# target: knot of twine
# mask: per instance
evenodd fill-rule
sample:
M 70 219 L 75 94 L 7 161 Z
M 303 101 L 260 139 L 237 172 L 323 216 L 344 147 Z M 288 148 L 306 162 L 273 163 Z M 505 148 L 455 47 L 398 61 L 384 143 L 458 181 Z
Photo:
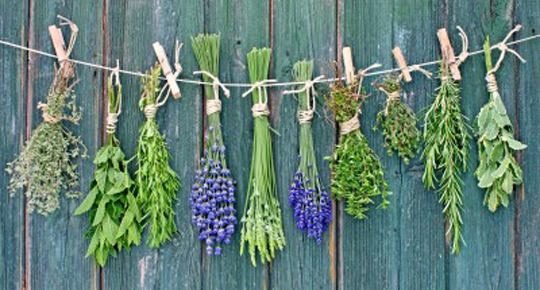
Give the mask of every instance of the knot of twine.
M 400 68 L 403 72 L 404 68 L 408 68 L 410 73 L 416 71 L 421 73 L 429 79 L 431 79 L 432 75 L 432 73 L 418 65 L 411 65 L 411 66 Z M 397 79 L 398 82 L 401 82 L 404 76 L 404 72 L 400 73 Z
M 38 104 L 37 108 L 42 110 L 42 117 L 45 123 L 56 124 L 61 121 L 61 118 L 57 118 L 51 115 L 47 112 L 48 106 L 48 104 L 42 103 L 38 103 Z
M 489 71 L 488 70 L 487 75 L 493 74 L 499 69 L 501 64 L 505 57 L 507 51 L 513 54 L 523 63 L 527 62 L 526 61 L 518 52 L 508 47 L 507 42 L 512 36 L 515 33 L 519 31 L 522 27 L 521 25 L 517 25 L 514 29 L 511 30 L 503 40 L 499 43 L 492 47 L 492 49 L 498 49 L 502 52 L 501 53 L 497 62 L 493 68 Z M 487 78 L 489 76 L 486 76 L 486 80 Z
M 266 88 L 267 83 L 274 83 L 278 81 L 274 79 L 267 79 L 265 80 L 259 81 L 252 84 L 251 88 L 242 95 L 242 97 L 246 97 L 248 95 L 252 93 L 257 89 L 259 98 L 257 103 L 253 104 L 252 109 L 251 107 L 253 117 L 268 116 L 270 112 L 267 105 L 268 99 Z M 264 95 L 264 102 L 263 99 L 263 93 Z
M 110 89 L 114 91 L 111 92 L 115 94 L 115 90 L 111 87 L 116 86 L 120 90 L 118 96 L 118 111 L 112 112 L 109 104 L 107 119 L 106 117 L 107 124 L 106 125 L 106 130 L 107 134 L 114 134 L 116 131 L 116 125 L 118 121 L 118 118 L 121 112 L 122 102 L 121 86 L 120 82 L 119 73 L 120 68 L 119 65 L 119 61 L 117 58 L 117 66 L 113 70 L 109 78 Z M 113 85 L 113 79 L 115 80 Z
M 497 81 L 495 77 L 494 73 L 488 73 L 485 78 L 487 82 L 487 89 L 489 93 L 494 93 L 498 92 L 498 88 Z
M 146 118 L 154 118 L 156 114 L 157 110 L 159 106 L 156 104 L 149 104 L 145 106 L 144 110 L 144 114 Z
M 205 75 L 213 81 L 212 86 L 215 99 L 207 99 L 206 104 L 206 114 L 209 115 L 220 112 L 221 110 L 221 102 L 219 98 L 219 89 L 221 88 L 224 94 L 228 99 L 230 96 L 230 92 L 222 82 L 218 78 L 207 71 L 196 71 L 192 73 L 195 75 L 200 74 Z
M 309 124 L 313 118 L 316 106 L 316 95 L 315 84 L 325 77 L 322 74 L 314 79 L 306 81 L 303 87 L 295 90 L 289 90 L 283 91 L 283 95 L 298 93 L 297 94 L 304 92 L 306 93 L 306 102 L 307 110 L 299 110 L 297 114 L 297 118 L 300 124 Z
M 367 75 L 367 72 L 373 69 L 381 67 L 382 65 L 378 63 L 375 63 L 370 66 L 362 70 L 362 69 L 359 70 L 356 77 L 359 79 L 358 86 L 357 94 L 360 94 L 362 89 L 362 85 L 364 77 Z
M 118 119 L 119 113 L 113 113 L 109 112 L 106 120 L 107 120 L 106 130 L 107 134 L 114 134 L 116 130 L 116 125 L 118 121 Z
M 360 124 L 358 116 L 358 113 L 349 120 L 340 124 L 340 133 L 341 135 L 345 135 L 350 133 L 360 128 Z
M 455 61 L 456 66 L 460 66 L 469 56 L 470 55 L 468 51 L 469 47 L 469 43 L 468 38 L 466 34 L 463 29 L 459 26 L 456 27 L 459 31 L 459 35 L 462 41 L 462 51 Z

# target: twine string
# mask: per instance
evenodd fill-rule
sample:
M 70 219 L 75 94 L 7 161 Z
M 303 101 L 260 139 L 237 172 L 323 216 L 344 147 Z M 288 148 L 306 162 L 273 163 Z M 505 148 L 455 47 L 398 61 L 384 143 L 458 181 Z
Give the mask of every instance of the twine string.
M 367 72 L 373 69 L 381 67 L 382 65 L 378 63 L 375 63 L 370 66 L 362 70 L 362 69 L 359 70 L 356 77 L 359 81 L 358 82 L 358 89 L 357 94 L 360 94 L 361 92 L 363 80 L 367 75 Z
M 106 121 L 107 121 L 106 128 L 106 132 L 110 135 L 116 133 L 116 125 L 118 121 L 118 118 L 122 111 L 122 99 L 121 86 L 119 76 L 119 60 L 117 60 L 117 65 L 115 69 L 111 74 L 109 80 L 110 86 L 114 93 L 118 92 L 117 99 L 118 97 L 118 107 L 117 111 L 111 111 L 111 105 L 108 106 L 108 113 Z M 116 86 L 118 90 L 116 90 L 113 88 L 113 79 L 115 78 L 114 86 Z
M 465 61 L 469 56 L 470 55 L 468 51 L 469 47 L 469 41 L 467 35 L 464 31 L 460 26 L 456 26 L 459 31 L 459 35 L 462 41 L 462 51 L 455 62 L 456 65 L 459 66 L 463 63 L 465 62 Z
M 242 95 L 242 97 L 245 97 L 252 93 L 256 90 L 258 90 L 258 102 L 252 105 L 252 110 L 251 108 L 253 117 L 266 116 L 270 114 L 267 103 L 268 101 L 267 90 L 265 85 L 269 83 L 275 83 L 278 81 L 274 79 L 267 79 L 265 80 L 259 81 L 252 84 L 251 88 Z M 263 99 L 263 93 L 264 95 L 264 102 Z
M 221 102 L 219 96 L 219 89 L 221 88 L 224 94 L 228 99 L 230 96 L 230 90 L 226 88 L 226 87 L 218 78 L 207 71 L 201 70 L 203 71 L 196 71 L 192 73 L 195 75 L 201 74 L 205 75 L 212 80 L 213 93 L 215 97 L 214 99 L 206 99 L 206 114 L 209 115 L 220 112 L 221 110 Z
M 347 121 L 340 123 L 340 134 L 342 135 L 346 135 L 360 128 L 359 115 L 360 109 L 352 118 Z
M 297 118 L 300 124 L 309 124 L 313 118 L 316 106 L 316 90 L 314 85 L 320 80 L 321 80 L 325 77 L 322 74 L 314 79 L 306 81 L 303 87 L 295 90 L 289 90 L 283 91 L 283 95 L 293 94 L 297 94 L 305 92 L 307 110 L 299 110 L 297 114 Z M 311 104 L 312 101 L 313 107 Z

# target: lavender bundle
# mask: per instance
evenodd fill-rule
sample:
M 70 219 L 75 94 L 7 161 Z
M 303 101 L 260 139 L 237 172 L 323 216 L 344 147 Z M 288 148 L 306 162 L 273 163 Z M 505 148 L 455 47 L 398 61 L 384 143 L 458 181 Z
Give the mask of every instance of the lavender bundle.
M 293 76 L 296 82 L 307 82 L 303 88 L 292 92 L 298 93 L 298 118 L 300 125 L 300 151 L 299 155 L 300 163 L 297 171 L 294 175 L 292 183 L 289 190 L 289 204 L 295 210 L 293 215 L 296 220 L 297 228 L 308 233 L 308 237 L 313 237 L 320 246 L 323 234 L 327 229 L 332 217 L 332 205 L 327 191 L 322 184 L 317 168 L 316 160 L 313 145 L 313 138 L 311 121 L 314 113 L 316 104 L 315 93 L 311 80 L 313 69 L 313 61 L 299 61 L 293 65 Z
M 258 49 L 254 48 L 247 56 L 250 79 L 253 86 L 244 96 L 252 92 L 253 105 L 252 110 L 254 121 L 254 135 L 251 170 L 247 195 L 242 221 L 241 245 L 240 254 L 243 254 L 245 243 L 248 243 L 252 264 L 256 267 L 256 253 L 258 249 L 261 259 L 261 263 L 270 262 L 275 256 L 276 249 L 282 250 L 286 243 L 282 225 L 280 204 L 276 197 L 276 182 L 273 159 L 269 120 L 268 121 L 269 110 L 267 105 L 268 97 L 264 84 L 268 82 L 267 77 L 269 71 L 271 50 L 267 48 Z
M 221 256 L 221 243 L 230 244 L 237 222 L 235 204 L 235 183 L 227 166 L 225 155 L 226 148 L 223 142 L 220 117 L 221 105 L 219 98 L 219 88 L 217 77 L 219 70 L 219 54 L 220 36 L 215 34 L 211 35 L 202 34 L 192 39 L 192 46 L 200 67 L 204 82 L 215 82 L 213 87 L 205 86 L 206 110 L 208 117 L 208 126 L 205 138 L 205 148 L 203 157 L 199 160 L 199 168 L 196 172 L 191 192 L 190 199 L 192 214 L 192 224 L 199 229 L 199 240 L 204 241 L 207 246 L 206 250 L 208 255 Z M 225 92 L 228 97 L 228 91 Z

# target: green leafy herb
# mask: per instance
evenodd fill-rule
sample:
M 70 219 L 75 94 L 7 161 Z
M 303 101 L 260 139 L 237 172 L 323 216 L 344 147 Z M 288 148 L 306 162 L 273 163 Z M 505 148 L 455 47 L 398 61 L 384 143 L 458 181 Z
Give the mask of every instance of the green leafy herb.
M 80 109 L 76 105 L 76 97 L 73 90 L 74 83 L 73 63 L 65 62 L 55 73 L 54 79 L 48 93 L 46 104 L 40 103 L 38 107 L 42 110 L 44 121 L 33 131 L 32 135 L 23 148 L 18 158 L 7 164 L 7 171 L 11 176 L 8 188 L 12 197 L 18 189 L 22 189 L 27 199 L 27 210 L 31 213 L 37 208 L 38 213 L 46 215 L 55 211 L 60 205 L 59 198 L 61 191 L 65 191 L 65 196 L 71 198 L 80 197 L 77 165 L 73 160 L 82 154 L 83 158 L 87 157 L 87 152 L 80 137 L 74 135 L 60 123 L 63 119 L 77 125 L 81 117 Z M 67 108 L 68 114 L 64 113 Z
M 369 205 L 374 203 L 373 198 L 380 195 L 383 197 L 380 207 L 385 208 L 390 204 L 386 197 L 392 193 L 388 189 L 388 185 L 384 178 L 384 170 L 378 156 L 369 146 L 366 138 L 361 131 L 358 124 L 357 129 L 344 131 L 346 124 L 358 118 L 359 111 L 362 103 L 367 97 L 360 81 L 356 80 L 349 86 L 345 86 L 340 80 L 333 86 L 327 102 L 329 108 L 333 113 L 336 121 L 340 123 L 341 129 L 341 134 L 338 145 L 336 146 L 330 167 L 333 172 L 331 187 L 335 198 L 339 200 L 344 199 L 347 203 L 346 212 L 358 219 L 366 218 Z M 340 73 L 336 68 L 336 73 L 338 80 Z
M 513 138 L 513 127 L 501 97 L 497 89 L 495 76 L 492 70 L 491 52 L 488 37 L 484 46 L 488 82 L 492 82 L 488 88 L 490 92 L 490 98 L 488 102 L 480 111 L 475 121 L 475 130 L 478 137 L 479 158 L 480 160 L 479 165 L 475 172 L 475 175 L 479 181 L 478 186 L 486 189 L 486 193 L 483 204 L 487 204 L 490 211 L 495 212 L 500 204 L 507 207 L 509 202 L 509 197 L 513 191 L 514 185 L 518 185 L 522 183 L 522 170 L 513 155 L 515 151 L 522 150 L 528 147 Z
M 152 247 L 158 247 L 172 238 L 177 231 L 174 219 L 175 218 L 174 203 L 177 198 L 177 193 L 180 187 L 180 182 L 174 171 L 170 168 L 169 163 L 170 158 L 165 140 L 165 136 L 160 134 L 158 125 L 155 119 L 155 114 L 159 106 L 158 94 L 160 90 L 160 80 L 161 68 L 156 65 L 151 71 L 149 76 L 143 79 L 144 91 L 139 103 L 141 111 L 145 112 L 146 118 L 140 130 L 140 135 L 137 148 L 138 168 L 136 172 L 137 200 L 142 209 L 143 217 L 146 221 L 145 226 L 149 224 L 150 230 L 147 243 Z
M 395 150 L 407 165 L 412 157 L 413 158 L 416 150 L 420 142 L 421 136 L 420 130 L 416 127 L 417 121 L 416 115 L 408 105 L 400 100 L 400 94 L 401 88 L 397 77 L 390 76 L 384 79 L 383 84 L 373 84 L 388 96 L 385 109 L 378 113 L 377 118 L 378 125 L 380 125 L 385 139 L 384 145 L 390 156 Z
M 425 116 L 423 137 L 424 141 L 424 150 L 422 156 L 425 166 L 423 177 L 424 186 L 429 189 L 434 189 L 438 183 L 438 192 L 441 196 L 440 201 L 444 206 L 443 211 L 448 227 L 448 234 L 453 239 L 452 248 L 452 253 L 459 252 L 460 243 L 462 239 L 462 220 L 460 212 L 463 206 L 462 195 L 462 184 L 461 173 L 467 170 L 468 146 L 468 141 L 470 137 L 466 123 L 467 118 L 461 114 L 459 88 L 458 83 L 451 78 L 446 61 L 443 59 L 440 72 L 441 85 L 433 103 L 427 111 Z M 440 174 L 440 181 L 436 178 Z
M 282 250 L 286 242 L 282 226 L 281 211 L 279 202 L 276 197 L 276 182 L 272 150 L 272 146 L 268 116 L 269 112 L 266 106 L 267 98 L 266 90 L 262 88 L 262 96 L 256 88 L 252 94 L 252 100 L 254 104 L 254 135 L 251 170 L 246 201 L 242 220 L 241 247 L 240 252 L 242 256 L 245 243 L 248 242 L 252 264 L 256 267 L 256 249 L 260 253 L 261 263 L 270 262 L 275 256 L 276 249 Z M 247 56 L 250 79 L 253 84 L 258 83 L 267 79 L 270 64 L 271 50 L 267 48 L 258 49 L 254 48 Z

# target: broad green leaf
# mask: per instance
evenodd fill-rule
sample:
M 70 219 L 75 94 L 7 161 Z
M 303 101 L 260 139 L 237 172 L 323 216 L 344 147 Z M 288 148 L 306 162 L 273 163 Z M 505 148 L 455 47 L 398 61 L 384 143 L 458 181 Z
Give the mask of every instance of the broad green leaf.
M 91 240 L 90 244 L 86 253 L 85 258 L 87 258 L 94 253 L 99 243 L 100 236 L 100 232 L 99 231 L 95 231 Z
M 101 200 L 99 204 L 95 215 L 94 220 L 92 224 L 93 226 L 97 226 L 102 220 L 105 214 L 106 206 L 109 200 L 105 195 Z
M 498 126 L 493 122 L 491 122 L 487 127 L 485 134 L 486 138 L 489 140 L 493 140 L 497 137 L 499 130 Z
M 102 147 L 96 154 L 96 156 L 94 160 L 94 164 L 99 165 L 107 162 L 108 158 L 108 147 Z
M 505 149 L 504 143 L 499 140 L 498 140 L 494 143 L 494 147 L 490 155 L 490 160 L 493 162 L 499 161 L 503 156 L 505 151 L 504 149 Z
M 104 234 L 107 239 L 111 245 L 115 245 L 116 243 L 116 235 L 118 228 L 118 227 L 110 217 L 109 215 L 106 215 L 103 222 L 103 228 Z
M 485 171 L 482 175 L 478 184 L 479 187 L 482 188 L 486 188 L 490 187 L 493 183 L 493 178 L 490 173 L 489 171 Z
M 506 171 L 510 162 L 510 159 L 507 155 L 495 171 L 491 173 L 491 176 L 495 179 L 500 178 Z
M 507 113 L 506 109 L 502 100 L 498 94 L 497 96 L 493 98 L 494 106 L 497 112 L 502 115 L 506 115 Z
M 119 227 L 116 235 L 116 239 L 118 239 L 125 234 L 125 233 L 131 225 L 133 221 L 134 217 L 134 214 L 130 211 L 128 210 L 122 220 Z
M 74 213 L 74 215 L 79 215 L 86 212 L 91 209 L 92 205 L 93 205 L 97 195 L 99 191 L 98 190 L 97 186 L 94 186 L 90 192 L 87 196 L 79 206 Z
M 515 150 L 522 150 L 528 147 L 524 144 L 519 141 L 516 140 L 512 138 L 508 138 L 507 140 L 509 147 Z
M 104 168 L 100 168 L 100 170 L 96 171 L 95 176 L 95 181 L 96 181 L 100 191 L 102 192 L 106 191 L 105 190 L 107 179 L 107 170 Z

